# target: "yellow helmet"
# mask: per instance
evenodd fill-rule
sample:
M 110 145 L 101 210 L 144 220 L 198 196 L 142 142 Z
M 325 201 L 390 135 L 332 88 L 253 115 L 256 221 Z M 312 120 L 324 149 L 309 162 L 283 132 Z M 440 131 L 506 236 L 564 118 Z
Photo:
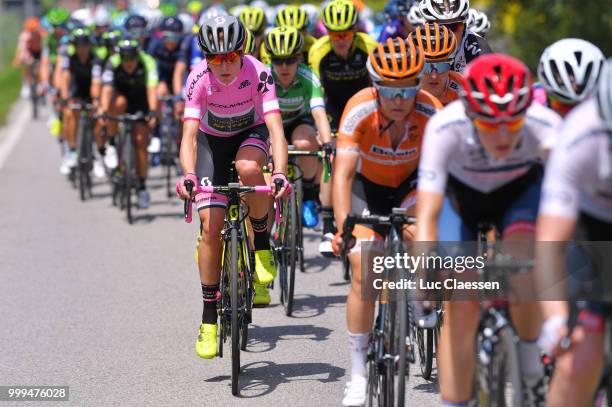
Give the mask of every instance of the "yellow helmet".
M 267 34 L 264 40 L 265 48 L 273 58 L 289 58 L 301 54 L 302 50 L 303 40 L 301 35 L 297 29 L 293 27 L 276 27 Z
M 245 54 L 252 54 L 255 50 L 255 41 L 254 37 L 252 33 L 249 29 L 246 29 L 246 37 L 243 51 L 244 51 Z
M 278 13 L 275 20 L 275 25 L 278 27 L 285 26 L 289 27 L 293 27 L 300 31 L 304 29 L 308 26 L 309 22 L 308 15 L 301 8 L 297 6 L 292 5 L 282 8 Z
M 265 12 L 262 8 L 256 7 L 247 7 L 240 12 L 239 17 L 240 21 L 244 24 L 246 28 L 252 31 L 256 35 L 261 34 L 265 28 L 267 24 Z
M 357 9 L 351 0 L 333 0 L 324 8 L 322 18 L 325 27 L 330 31 L 346 31 L 352 29 L 357 24 L 358 14 Z

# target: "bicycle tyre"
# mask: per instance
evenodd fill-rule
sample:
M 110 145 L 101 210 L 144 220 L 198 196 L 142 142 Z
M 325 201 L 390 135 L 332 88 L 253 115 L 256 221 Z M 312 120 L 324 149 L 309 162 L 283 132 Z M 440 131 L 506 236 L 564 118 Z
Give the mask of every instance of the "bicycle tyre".
M 416 328 L 419 354 L 419 360 L 422 376 L 426 380 L 430 380 L 432 371 L 433 361 L 433 357 L 434 335 L 435 335 L 434 328 L 430 329 Z
M 290 196 L 289 205 L 289 224 L 287 229 L 289 246 L 287 274 L 287 297 L 284 305 L 285 307 L 285 312 L 287 316 L 291 316 L 293 308 L 295 284 L 295 277 L 297 265 L 297 250 L 296 246 L 297 234 L 296 226 L 297 222 L 297 208 L 296 191 L 293 189 Z
M 37 85 L 35 80 L 30 87 L 30 97 L 32 105 L 32 117 L 34 120 L 38 119 L 39 114 L 39 110 L 38 106 L 39 102 L 39 98 L 37 92 Z
M 77 170 L 78 174 L 76 176 L 78 179 L 78 185 L 80 200 L 85 202 L 86 198 L 86 194 L 87 182 L 85 174 L 86 168 L 86 155 L 85 151 L 86 145 L 86 141 L 84 121 L 82 117 L 81 118 L 78 125 L 77 132 Z
M 395 329 L 396 327 L 395 320 L 397 316 L 397 312 L 396 303 L 392 301 L 388 301 L 387 307 L 384 318 L 383 333 L 384 338 L 383 342 L 387 344 L 387 348 L 384 350 L 383 355 L 393 355 L 396 347 L 396 333 Z M 386 358 L 384 361 L 383 384 L 384 382 L 383 405 L 386 406 L 394 406 L 395 392 L 395 360 Z
M 397 335 L 394 339 L 394 345 L 395 343 L 393 354 L 397 354 L 399 358 L 395 375 L 397 382 L 397 406 L 405 406 L 405 399 L 406 381 L 408 374 L 408 370 L 406 350 L 406 340 L 408 336 L 408 306 L 405 290 L 399 290 L 397 297 L 397 304 L 398 312 L 396 312 L 396 331 Z M 395 369 L 395 363 L 391 363 Z
M 244 220 L 241 224 L 241 253 L 242 275 L 241 277 L 243 286 L 242 287 L 242 292 L 245 312 L 242 316 L 241 322 L 241 344 L 240 349 L 245 352 L 248 340 L 248 326 L 250 322 L 250 317 L 252 308 L 253 294 L 253 290 L 251 277 L 250 256 L 248 246 L 248 236 L 246 232 L 247 228 Z M 242 210 L 240 215 L 242 218 Z
M 126 134 L 126 137 L 124 141 L 124 152 L 123 156 L 124 164 L 123 178 L 124 176 L 123 195 L 126 212 L 126 218 L 129 224 L 133 224 L 132 201 L 131 197 L 132 193 L 133 183 L 133 150 L 131 134 Z
M 295 181 L 296 199 L 296 229 L 297 234 L 296 239 L 296 245 L 297 253 L 299 264 L 300 272 L 305 273 L 304 258 L 303 233 L 302 204 L 303 202 L 303 186 L 302 175 L 301 170 L 298 170 L 300 177 Z
M 231 312 L 231 341 L 232 363 L 231 385 L 232 389 L 232 393 L 235 397 L 238 393 L 238 378 L 240 370 L 240 329 L 238 285 L 238 232 L 236 228 L 231 228 L 230 236 L 231 268 L 230 284 L 231 288 L 230 298 Z

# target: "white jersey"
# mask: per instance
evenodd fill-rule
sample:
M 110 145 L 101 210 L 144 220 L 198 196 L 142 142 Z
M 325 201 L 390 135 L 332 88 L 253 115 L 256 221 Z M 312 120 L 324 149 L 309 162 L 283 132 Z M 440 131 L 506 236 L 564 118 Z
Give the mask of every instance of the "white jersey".
M 589 99 L 571 111 L 561 128 L 560 142 L 553 151 L 546 171 L 540 208 L 540 213 L 545 215 L 558 216 L 573 219 L 577 218 L 580 211 L 608 223 L 612 223 L 612 137 L 603 127 L 597 109 L 596 100 Z
M 532 104 L 527 111 L 525 124 L 522 130 L 520 142 L 509 157 L 502 159 L 497 159 L 487 154 L 477 137 L 475 128 L 466 114 L 463 101 L 455 101 L 434 115 L 429 121 L 426 127 L 419 168 L 418 189 L 444 194 L 449 174 L 465 185 L 482 193 L 490 193 L 526 174 L 534 165 L 543 163 L 546 150 L 554 139 L 557 129 L 561 122 L 561 117 L 553 111 L 541 105 Z

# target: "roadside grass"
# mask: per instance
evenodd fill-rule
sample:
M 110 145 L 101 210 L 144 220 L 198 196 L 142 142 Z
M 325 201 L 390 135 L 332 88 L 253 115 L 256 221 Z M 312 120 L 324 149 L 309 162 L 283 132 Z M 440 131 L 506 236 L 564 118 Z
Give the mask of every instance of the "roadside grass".
M 14 68 L 9 64 L 12 58 L 12 54 L 10 59 L 5 59 L 5 61 L 9 61 L 4 68 L 0 70 L 0 126 L 3 126 L 6 122 L 7 116 L 13 103 L 18 99 L 21 87 L 21 74 L 19 70 Z

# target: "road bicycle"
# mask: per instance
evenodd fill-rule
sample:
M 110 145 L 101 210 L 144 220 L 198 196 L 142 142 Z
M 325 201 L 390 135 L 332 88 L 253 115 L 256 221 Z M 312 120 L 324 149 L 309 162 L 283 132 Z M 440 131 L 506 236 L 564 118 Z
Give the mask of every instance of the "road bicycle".
M 231 350 L 232 368 L 231 381 L 232 393 L 235 397 L 238 393 L 238 379 L 240 371 L 240 350 L 246 350 L 248 338 L 248 324 L 252 322 L 252 315 L 254 292 L 254 253 L 249 242 L 247 221 L 249 210 L 242 197 L 246 193 L 263 193 L 268 194 L 272 191 L 272 187 L 264 186 L 243 186 L 236 182 L 231 182 L 223 186 L 196 186 L 190 181 L 185 181 L 185 187 L 192 196 L 202 193 L 215 193 L 227 195 L 228 200 L 223 229 L 221 233 L 222 245 L 220 291 L 220 299 L 218 303 L 219 322 L 218 339 L 218 356 L 223 358 L 223 345 L 229 338 L 231 342 Z M 185 222 L 192 223 L 192 200 L 186 200 L 184 206 Z M 236 179 L 235 170 L 232 170 L 232 179 Z M 276 217 L 281 215 L 277 210 Z
M 71 171 L 75 171 L 73 178 L 78 185 L 80 200 L 85 201 L 88 197 L 92 198 L 92 184 L 91 173 L 93 166 L 93 120 L 92 113 L 95 108 L 93 104 L 82 101 L 76 101 L 68 104 L 69 109 L 79 111 L 79 120 L 77 128 L 77 166 Z
M 174 117 L 173 109 L 175 97 L 171 95 L 158 98 L 161 104 L 161 116 L 159 128 L 159 132 L 161 145 L 160 154 L 160 162 L 164 169 L 167 193 L 168 198 L 172 197 L 174 186 L 172 183 L 172 175 L 173 171 L 177 171 L 178 165 L 177 161 L 179 148 L 178 125 Z
M 147 116 L 142 112 L 137 112 L 133 114 L 125 114 L 113 116 L 107 118 L 119 122 L 119 131 L 117 135 L 117 141 L 120 165 L 112 178 L 113 189 L 112 193 L 113 205 L 119 204 L 120 209 L 126 211 L 126 218 L 129 224 L 133 224 L 133 195 L 137 190 L 139 181 L 136 172 L 136 157 L 134 137 L 134 123 L 141 122 L 146 122 Z
M 330 174 L 329 158 L 320 151 L 305 151 L 297 150 L 292 146 L 288 146 L 288 162 L 286 172 L 287 179 L 292 186 L 288 198 L 284 203 L 281 210 L 283 222 L 279 224 L 275 223 L 271 235 L 272 246 L 275 258 L 280 288 L 280 301 L 283 305 L 287 316 L 292 316 L 294 298 L 296 270 L 299 264 L 300 271 L 305 273 L 304 262 L 303 227 L 302 219 L 303 185 L 303 173 L 297 162 L 298 157 L 317 157 L 323 161 L 324 167 L 324 181 L 328 182 Z
M 403 406 L 405 402 L 405 389 L 409 374 L 407 362 L 415 363 L 415 347 L 409 334 L 413 328 L 412 308 L 409 304 L 407 290 L 401 289 L 390 291 L 385 288 L 384 282 L 391 281 L 403 281 L 405 270 L 400 268 L 385 268 L 382 274 L 383 288 L 380 292 L 377 315 L 367 358 L 368 375 L 367 400 L 368 406 Z M 370 215 L 364 216 L 349 214 L 344 223 L 342 236 L 343 244 L 341 252 L 343 257 L 348 257 L 348 250 L 354 243 L 352 232 L 355 225 L 360 224 L 389 227 L 390 231 L 383 244 L 385 255 L 394 256 L 405 252 L 403 236 L 403 229 L 405 225 L 415 224 L 415 217 L 405 215 L 406 210 L 402 208 L 393 208 L 391 216 Z

